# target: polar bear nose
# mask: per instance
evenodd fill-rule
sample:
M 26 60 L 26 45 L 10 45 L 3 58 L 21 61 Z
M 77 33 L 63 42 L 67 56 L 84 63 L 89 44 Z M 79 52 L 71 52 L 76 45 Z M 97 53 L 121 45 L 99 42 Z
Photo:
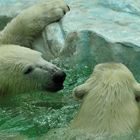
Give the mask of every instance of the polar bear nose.
M 60 71 L 56 72 L 53 76 L 53 81 L 56 83 L 63 83 L 66 77 L 66 73 L 62 71 Z

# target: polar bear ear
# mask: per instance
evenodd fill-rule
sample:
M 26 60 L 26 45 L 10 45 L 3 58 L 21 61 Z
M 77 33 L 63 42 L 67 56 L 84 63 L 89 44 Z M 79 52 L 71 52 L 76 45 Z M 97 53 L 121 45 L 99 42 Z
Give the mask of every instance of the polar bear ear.
M 74 89 L 72 95 L 73 96 L 75 100 L 83 100 L 83 99 L 88 92 L 87 88 L 83 85 L 85 84 L 79 86 L 75 88 Z
M 140 96 L 140 83 L 135 83 L 133 86 L 135 92 L 138 93 L 139 93 Z
M 140 102 L 140 84 L 139 83 L 135 83 L 133 86 L 134 90 L 135 98 L 137 102 Z

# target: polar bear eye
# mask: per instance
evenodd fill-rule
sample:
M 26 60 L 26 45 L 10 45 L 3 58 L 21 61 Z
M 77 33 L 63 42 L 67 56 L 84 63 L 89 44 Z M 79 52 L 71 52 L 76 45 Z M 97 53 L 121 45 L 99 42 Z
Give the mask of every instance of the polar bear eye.
M 34 69 L 32 66 L 28 66 L 24 71 L 23 73 L 26 75 L 26 74 L 30 74 Z

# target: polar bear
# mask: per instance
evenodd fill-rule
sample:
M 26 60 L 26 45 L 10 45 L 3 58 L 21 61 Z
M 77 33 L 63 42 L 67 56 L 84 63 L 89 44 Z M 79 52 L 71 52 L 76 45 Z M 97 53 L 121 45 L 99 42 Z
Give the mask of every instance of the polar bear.
M 139 126 L 140 114 L 138 104 L 140 92 L 140 84 L 136 82 L 133 75 L 128 68 L 124 65 L 120 63 L 103 63 L 95 66 L 95 68 L 92 74 L 88 80 L 83 84 L 75 88 L 73 92 L 73 96 L 77 99 L 82 101 L 82 104 L 79 112 L 76 118 L 72 121 L 71 125 L 70 125 L 72 129 L 79 129 L 93 134 L 110 135 L 124 135 L 128 133 L 130 134 L 131 133 L 136 130 Z
M 1 32 L 0 37 L 0 44 L 13 44 L 20 45 L 25 47 L 32 48 L 32 44 L 35 39 L 41 34 L 45 27 L 51 23 L 55 22 L 61 19 L 65 14 L 65 13 L 69 11 L 69 8 L 63 0 L 47 0 L 47 2 L 42 2 L 44 3 L 37 4 L 24 10 L 8 24 L 7 25 Z
M 45 90 L 54 92 L 63 89 L 63 83 L 65 79 L 66 75 L 61 69 L 51 63 L 44 60 L 39 52 L 32 50 L 32 43 L 39 35 L 47 25 L 53 22 L 60 20 L 64 16 L 67 11 L 69 11 L 69 7 L 68 7 L 63 0 L 49 0 L 45 3 L 37 4 L 29 8 L 24 10 L 16 17 L 1 31 L 0 36 L 0 96 L 6 96 L 9 94 L 13 94 L 21 92 L 31 91 L 38 90 Z
M 66 74 L 59 68 L 49 62 L 48 62 L 41 57 L 41 53 L 27 48 L 15 45 L 3 45 L 3 47 L 0 47 L 0 54 L 1 52 L 0 59 L 0 95 L 2 95 L 2 97 L 9 95 L 15 94 L 16 93 L 20 93 L 34 91 L 38 90 L 41 91 L 50 91 L 54 92 L 59 90 L 63 88 L 63 83 L 65 79 Z

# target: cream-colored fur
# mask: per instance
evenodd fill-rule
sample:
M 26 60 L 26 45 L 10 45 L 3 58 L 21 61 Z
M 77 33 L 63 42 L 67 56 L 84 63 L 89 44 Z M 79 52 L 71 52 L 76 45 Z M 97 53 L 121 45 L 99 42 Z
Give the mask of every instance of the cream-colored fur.
M 5 96 L 14 94 L 19 93 L 34 91 L 41 91 L 52 90 L 56 88 L 58 83 L 53 82 L 53 75 L 60 72 L 60 74 L 62 70 L 49 62 L 45 61 L 41 56 L 41 53 L 27 48 L 15 45 L 3 45 L 3 47 L 0 47 L 0 54 L 1 52 L 0 59 L 0 96 Z
M 136 96 L 140 93 L 140 87 L 139 83 L 137 83 L 133 76 L 133 75 L 127 67 L 122 64 L 118 63 L 105 63 L 101 64 L 98 64 L 95 68 L 92 75 L 90 77 L 84 84 L 79 86 L 74 89 L 73 95 L 78 99 L 82 99 L 83 101 L 79 112 L 77 116 L 72 123 L 71 126 L 72 129 L 81 129 L 87 132 L 89 132 L 95 134 L 124 135 L 128 133 L 130 134 L 131 133 L 136 130 L 139 124 L 140 117 L 138 104 L 136 100 Z
M 54 65 L 44 60 L 39 52 L 31 50 L 33 41 L 34 41 L 47 25 L 51 23 L 61 19 L 69 9 L 63 0 L 47 0 L 47 2 L 37 4 L 24 10 L 16 17 L 1 31 L 0 36 L 0 96 L 6 96 L 10 94 L 15 94 L 15 93 L 39 90 L 57 91 L 63 88 L 63 83 L 65 76 L 62 70 Z
M 24 10 L 7 25 L 1 33 L 0 38 L 0 43 L 3 44 L 13 44 L 20 45 L 26 47 L 32 48 L 32 43 L 36 37 L 40 35 L 44 28 L 49 24 L 56 21 L 60 20 L 69 9 L 65 2 L 62 0 L 47 0 L 47 2 L 45 3 L 37 4 Z

